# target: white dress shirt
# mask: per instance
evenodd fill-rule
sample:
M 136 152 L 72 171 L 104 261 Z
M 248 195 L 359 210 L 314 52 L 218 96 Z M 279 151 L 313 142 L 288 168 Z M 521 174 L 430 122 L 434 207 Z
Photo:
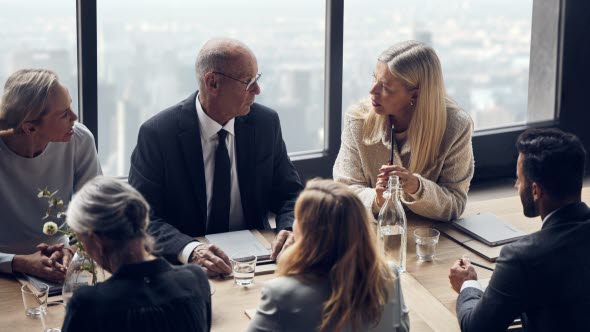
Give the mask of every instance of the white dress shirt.
M 206 188 L 207 206 L 207 219 L 211 212 L 216 149 L 219 143 L 218 133 L 222 128 L 228 132 L 226 136 L 226 145 L 229 155 L 231 166 L 231 183 L 229 225 L 229 231 L 244 230 L 246 226 L 242 208 L 237 169 L 234 124 L 236 119 L 232 119 L 223 126 L 212 119 L 205 113 L 201 105 L 197 93 L 196 102 L 196 111 L 198 116 L 201 142 L 203 156 Z M 180 262 L 187 263 L 191 253 L 200 243 L 195 241 L 186 245 L 184 249 L 180 252 L 178 258 Z

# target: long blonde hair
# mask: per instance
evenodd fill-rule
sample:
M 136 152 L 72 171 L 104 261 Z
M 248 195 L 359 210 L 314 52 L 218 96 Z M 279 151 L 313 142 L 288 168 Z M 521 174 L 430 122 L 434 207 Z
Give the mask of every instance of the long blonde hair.
M 458 108 L 457 104 L 446 95 L 440 62 L 434 50 L 430 47 L 418 41 L 406 41 L 394 45 L 382 52 L 378 60 L 386 63 L 393 76 L 401 80 L 407 90 L 419 89 L 413 111 L 413 115 L 408 130 L 408 141 L 411 151 L 409 165 L 404 166 L 414 173 L 422 173 L 435 164 L 440 144 L 446 128 L 447 114 L 447 108 Z M 389 116 L 376 114 L 370 107 L 361 107 L 351 113 L 351 117 L 364 119 L 363 134 L 363 142 L 368 145 L 376 144 L 389 134 L 390 127 Z
M 394 277 L 388 265 L 378 253 L 375 236 L 370 224 L 368 213 L 359 198 L 344 185 L 328 180 L 316 180 L 309 181 L 297 201 L 295 207 L 295 215 L 302 239 L 296 239 L 296 243 L 283 254 L 278 265 L 278 275 L 295 276 L 306 274 L 329 278 L 331 287 L 331 295 L 323 305 L 322 318 L 318 331 L 339 331 L 349 322 L 356 331 L 365 323 L 378 324 L 383 309 L 388 297 L 387 284 Z
M 21 69 L 12 74 L 7 80 L 4 87 L 4 91 L 0 103 L 0 134 L 20 133 L 23 122 L 39 120 L 49 111 L 47 105 L 47 99 L 54 88 L 59 83 L 57 75 L 52 71 L 45 69 Z

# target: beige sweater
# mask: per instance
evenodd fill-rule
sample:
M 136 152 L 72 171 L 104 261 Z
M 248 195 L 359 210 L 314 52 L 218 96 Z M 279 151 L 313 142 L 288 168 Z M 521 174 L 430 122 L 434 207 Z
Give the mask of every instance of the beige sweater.
M 420 189 L 413 195 L 404 194 L 403 198 L 406 208 L 419 215 L 438 220 L 445 221 L 453 220 L 459 217 L 464 211 L 469 187 L 474 171 L 474 161 L 471 138 L 473 129 L 471 119 L 467 113 L 461 110 L 449 108 L 447 112 L 447 126 L 440 147 L 440 154 L 437 162 L 422 174 L 415 174 L 420 179 Z M 333 169 L 334 180 L 348 185 L 360 198 L 365 206 L 375 214 L 380 211 L 375 201 L 376 193 L 375 188 L 379 168 L 388 163 L 391 149 L 390 132 L 378 144 L 370 145 L 365 145 L 362 138 L 363 119 L 352 118 L 349 113 L 358 109 L 372 106 L 366 102 L 362 102 L 353 106 L 346 114 L 342 132 L 341 147 Z M 411 154 L 409 142 L 405 141 L 400 148 L 395 144 L 394 155 L 394 164 L 401 165 L 407 168 Z

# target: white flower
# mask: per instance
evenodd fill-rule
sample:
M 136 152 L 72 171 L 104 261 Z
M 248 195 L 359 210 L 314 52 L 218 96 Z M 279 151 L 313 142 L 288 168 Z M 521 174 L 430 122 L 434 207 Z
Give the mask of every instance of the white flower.
M 37 197 L 42 198 L 46 198 L 51 197 L 52 193 L 46 188 L 44 189 L 37 189 L 39 190 L 37 196 Z
M 58 227 L 56 223 L 52 221 L 48 221 L 50 222 L 46 222 L 43 227 L 43 233 L 50 236 L 56 234 L 58 230 Z

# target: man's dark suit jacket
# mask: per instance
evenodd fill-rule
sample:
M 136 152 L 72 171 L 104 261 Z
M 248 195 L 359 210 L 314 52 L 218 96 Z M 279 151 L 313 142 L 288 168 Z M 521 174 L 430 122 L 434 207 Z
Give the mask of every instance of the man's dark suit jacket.
M 149 230 L 156 239 L 156 249 L 171 262 L 177 262 L 177 255 L 194 237 L 207 235 L 207 209 L 206 182 L 214 179 L 205 179 L 204 166 L 196 104 L 196 92 L 185 100 L 159 113 L 144 123 L 140 128 L 137 145 L 131 157 L 129 183 L 141 192 L 150 204 L 152 211 L 152 219 Z M 263 229 L 269 227 L 267 216 L 269 211 L 276 213 L 276 225 L 279 230 L 292 227 L 294 202 L 302 187 L 298 174 L 290 160 L 282 136 L 279 119 L 277 112 L 254 102 L 248 115 L 234 118 L 237 170 L 244 217 L 249 229 Z
M 541 230 L 504 247 L 497 261 L 496 267 L 485 293 L 475 288 L 466 288 L 459 295 L 457 302 L 457 314 L 462 331 L 505 331 L 511 322 L 523 312 L 525 331 L 590 331 L 590 210 L 585 203 L 575 203 L 558 210 L 545 221 Z
M 211 299 L 209 283 L 204 272 L 199 266 L 193 265 L 174 267 L 160 257 L 152 261 L 123 265 L 107 280 L 92 287 L 84 287 L 77 289 L 68 304 L 62 332 L 75 331 L 140 331 L 144 332 L 189 331 L 205 332 L 211 329 Z

